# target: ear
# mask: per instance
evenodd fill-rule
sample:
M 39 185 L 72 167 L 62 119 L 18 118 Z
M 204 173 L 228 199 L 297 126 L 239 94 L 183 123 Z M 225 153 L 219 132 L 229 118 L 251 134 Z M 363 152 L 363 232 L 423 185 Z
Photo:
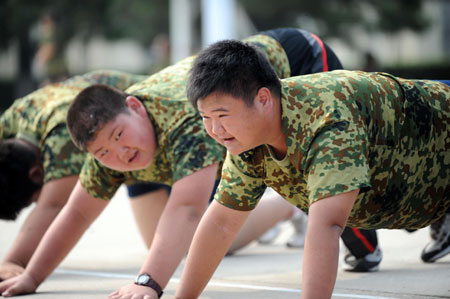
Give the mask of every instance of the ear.
M 44 175 L 43 168 L 40 166 L 42 165 L 34 165 L 29 171 L 29 176 L 32 181 L 37 184 L 42 184 L 43 182 Z
M 130 110 L 134 111 L 140 115 L 142 116 L 146 116 L 147 114 L 146 110 L 142 102 L 137 98 L 133 96 L 128 96 L 126 99 L 126 105 Z
M 254 101 L 254 105 L 266 113 L 272 111 L 272 110 L 274 106 L 274 99 L 269 89 L 265 87 L 263 87 L 259 89 L 257 93 Z

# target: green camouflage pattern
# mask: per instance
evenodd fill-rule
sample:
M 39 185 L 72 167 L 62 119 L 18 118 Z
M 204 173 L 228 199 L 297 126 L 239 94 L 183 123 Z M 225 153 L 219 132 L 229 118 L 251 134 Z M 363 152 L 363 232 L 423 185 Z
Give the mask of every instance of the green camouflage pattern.
M 55 179 L 62 178 L 67 176 L 78 175 L 82 166 L 86 155 L 75 146 L 71 140 L 69 133 L 65 124 L 62 124 L 51 130 L 45 139 L 41 147 L 41 156 L 44 172 L 44 183 L 48 182 Z
M 286 52 L 278 41 L 269 36 L 261 34 L 257 34 L 242 40 L 257 47 L 265 56 L 269 61 L 273 67 L 279 78 L 287 78 L 291 76 L 291 71 L 288 58 Z
M 221 183 L 216 194 L 216 200 L 232 209 L 249 210 L 254 208 L 267 186 L 271 187 L 290 202 L 306 212 L 312 203 L 323 198 L 358 189 L 360 193 L 351 212 L 347 225 L 360 228 L 374 229 L 383 228 L 419 228 L 427 226 L 441 217 L 450 204 L 450 87 L 437 81 L 400 79 L 384 73 L 370 73 L 341 70 L 289 78 L 282 80 L 282 122 L 288 148 L 286 157 L 281 161 L 277 160 L 268 146 L 264 145 L 239 155 L 228 155 L 224 164 Z
M 165 184 L 170 186 L 178 180 L 215 163 L 222 163 L 225 157 L 226 149 L 212 139 L 207 133 L 203 126 L 202 119 L 187 99 L 185 90 L 188 74 L 193 61 L 193 57 L 189 57 L 165 69 L 130 87 L 126 92 L 139 98 L 145 105 L 156 133 L 158 150 L 153 161 L 146 169 L 128 172 L 121 172 L 112 170 L 101 164 L 91 155 L 87 158 L 80 175 L 80 180 L 83 186 L 92 196 L 106 200 L 111 198 L 122 183 L 129 184 L 140 182 L 152 182 Z
M 81 90 L 93 84 L 101 83 L 110 85 L 123 90 L 148 76 L 134 75 L 116 71 L 95 71 L 80 76 L 76 76 L 60 83 L 51 84 L 37 90 L 22 98 L 16 100 L 0 117 L 0 139 L 15 138 L 23 139 L 35 145 L 40 149 L 44 172 L 44 182 L 72 175 L 78 175 L 86 155 L 76 149 L 72 143 L 65 124 L 66 120 L 66 114 L 71 102 Z
M 178 180 L 203 168 L 218 162 L 222 164 L 227 150 L 216 142 L 208 135 L 198 114 L 187 100 L 185 86 L 192 63 L 195 57 L 189 57 L 174 65 L 170 66 L 129 88 L 126 92 L 139 98 L 145 105 L 156 131 L 158 150 L 154 160 L 149 167 L 143 170 L 128 172 L 117 172 L 102 165 L 95 158 L 89 155 L 86 160 L 80 175 L 80 180 L 83 186 L 92 196 L 106 200 L 110 200 L 122 183 L 129 185 L 142 182 L 152 182 L 171 185 Z M 258 46 L 272 64 L 279 75 L 283 77 L 290 75 L 290 69 L 286 54 L 280 44 L 272 38 L 265 35 L 255 35 L 245 40 Z

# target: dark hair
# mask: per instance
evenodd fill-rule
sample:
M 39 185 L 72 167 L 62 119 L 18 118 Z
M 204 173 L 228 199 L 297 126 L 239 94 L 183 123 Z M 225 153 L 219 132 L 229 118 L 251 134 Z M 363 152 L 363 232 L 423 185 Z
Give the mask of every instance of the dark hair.
M 258 91 L 262 87 L 266 87 L 277 97 L 281 97 L 281 84 L 276 73 L 269 62 L 261 52 L 255 47 L 249 44 L 235 40 L 224 40 L 213 44 L 201 52 L 194 61 L 187 84 L 187 96 L 192 105 L 197 109 L 197 101 L 206 97 L 214 92 L 224 93 L 243 100 L 249 106 L 253 106 L 253 100 Z
M 114 119 L 121 113 L 128 113 L 126 106 L 126 99 L 128 94 L 120 90 L 104 84 L 96 84 L 82 90 L 73 101 L 68 111 L 67 118 L 67 127 L 72 140 L 77 147 L 83 151 L 87 150 L 88 143 L 94 139 L 96 134 L 101 127 L 110 121 Z
M 11 220 L 15 220 L 21 210 L 31 204 L 33 194 L 43 186 L 35 182 L 29 176 L 30 169 L 34 166 L 38 158 L 34 150 L 26 145 L 21 141 L 17 139 L 7 139 L 0 142 L 0 219 Z

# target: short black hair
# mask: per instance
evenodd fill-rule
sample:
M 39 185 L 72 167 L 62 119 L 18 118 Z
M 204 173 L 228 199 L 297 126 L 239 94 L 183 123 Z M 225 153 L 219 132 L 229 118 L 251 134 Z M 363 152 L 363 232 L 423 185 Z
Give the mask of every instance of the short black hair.
M 198 100 L 203 99 L 214 92 L 228 94 L 236 98 L 243 99 L 248 106 L 252 106 L 254 98 L 260 88 L 265 87 L 269 89 L 276 97 L 281 97 L 281 83 L 270 63 L 264 55 L 255 47 L 247 43 L 236 40 L 224 40 L 215 43 L 203 50 L 194 61 L 187 84 L 187 96 L 192 105 L 196 108 Z
M 95 138 L 97 133 L 104 125 L 113 120 L 121 113 L 128 113 L 126 102 L 128 94 L 116 88 L 103 84 L 95 84 L 84 89 L 77 95 L 69 108 L 67 115 L 67 127 L 73 143 L 82 151 L 87 151 L 88 144 Z
M 34 193 L 40 189 L 42 185 L 35 182 L 29 176 L 30 169 L 36 164 L 38 158 L 34 150 L 26 145 L 21 141 L 14 138 L 0 141 L 0 219 L 9 220 L 15 220 L 22 209 L 31 204 Z

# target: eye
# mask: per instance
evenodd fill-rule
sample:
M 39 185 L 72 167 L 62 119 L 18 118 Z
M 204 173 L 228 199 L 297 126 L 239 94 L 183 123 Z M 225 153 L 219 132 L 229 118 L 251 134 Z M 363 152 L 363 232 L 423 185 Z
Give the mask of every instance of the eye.
M 121 136 L 123 132 L 122 130 L 121 132 L 116 135 L 115 140 L 115 141 L 119 141 Z
M 103 150 L 105 151 L 102 151 L 101 155 L 100 153 L 100 158 L 101 158 L 108 154 L 110 152 L 107 150 Z

